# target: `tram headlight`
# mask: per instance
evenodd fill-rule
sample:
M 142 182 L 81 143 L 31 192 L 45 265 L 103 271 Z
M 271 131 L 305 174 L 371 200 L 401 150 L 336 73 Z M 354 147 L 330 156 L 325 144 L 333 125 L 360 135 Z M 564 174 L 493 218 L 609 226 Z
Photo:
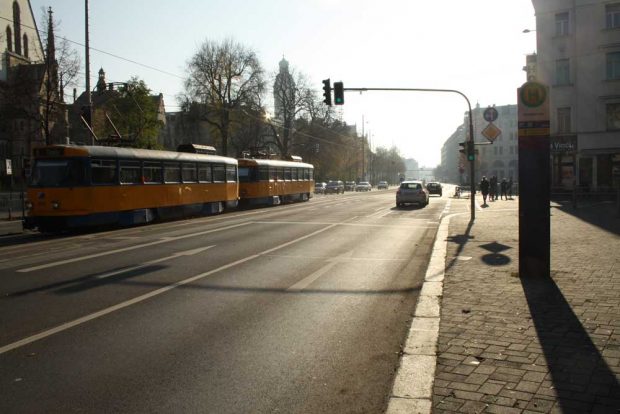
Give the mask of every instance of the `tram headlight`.
M 25 203 L 25 208 L 29 210 L 32 209 L 33 205 L 33 204 L 30 200 L 26 200 Z
M 60 207 L 60 202 L 58 201 L 53 201 L 52 204 L 52 208 L 55 209 L 59 209 Z

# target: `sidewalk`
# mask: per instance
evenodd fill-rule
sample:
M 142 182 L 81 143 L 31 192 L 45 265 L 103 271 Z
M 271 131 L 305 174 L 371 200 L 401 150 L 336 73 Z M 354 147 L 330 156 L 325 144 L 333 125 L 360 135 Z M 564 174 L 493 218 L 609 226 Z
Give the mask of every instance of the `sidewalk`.
M 463 413 L 620 413 L 620 221 L 606 205 L 580 209 L 575 217 L 572 208 L 556 205 L 551 208 L 551 279 L 537 279 L 518 274 L 518 201 L 497 201 L 476 212 L 476 221 L 470 226 L 468 214 L 451 217 L 448 238 L 436 367 L 432 403 L 434 413 L 458 412 Z

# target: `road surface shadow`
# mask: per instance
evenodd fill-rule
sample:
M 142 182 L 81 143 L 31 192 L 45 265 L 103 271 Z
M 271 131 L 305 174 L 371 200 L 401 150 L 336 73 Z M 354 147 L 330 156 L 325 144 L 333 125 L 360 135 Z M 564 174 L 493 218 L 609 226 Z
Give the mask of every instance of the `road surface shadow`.
M 539 278 L 523 276 L 520 280 L 549 370 L 562 413 L 608 412 L 613 413 L 620 412 L 620 386 L 614 373 L 606 362 L 560 290 L 552 278 Z

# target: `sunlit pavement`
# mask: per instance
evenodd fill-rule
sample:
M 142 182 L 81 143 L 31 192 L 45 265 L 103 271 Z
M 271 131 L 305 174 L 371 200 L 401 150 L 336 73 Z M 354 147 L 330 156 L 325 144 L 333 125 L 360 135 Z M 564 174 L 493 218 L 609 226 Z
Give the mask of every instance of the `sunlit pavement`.
M 435 377 L 432 400 L 432 412 L 487 412 L 500 413 L 545 412 L 618 412 L 620 405 L 620 257 L 620 220 L 612 213 L 613 209 L 594 206 L 574 212 L 571 208 L 553 204 L 551 210 L 551 278 L 541 279 L 518 274 L 518 200 L 488 202 L 485 208 L 477 208 L 475 222 L 470 225 L 468 213 L 451 217 L 449 228 Z M 476 198 L 478 207 L 483 205 L 479 194 Z

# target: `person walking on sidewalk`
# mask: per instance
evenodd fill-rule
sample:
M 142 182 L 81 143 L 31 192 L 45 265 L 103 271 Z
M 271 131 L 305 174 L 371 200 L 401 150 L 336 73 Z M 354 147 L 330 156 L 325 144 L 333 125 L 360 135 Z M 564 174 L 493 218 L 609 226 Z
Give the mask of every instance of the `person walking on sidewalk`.
M 507 200 L 508 199 L 507 195 L 507 191 L 508 183 L 506 179 L 507 178 L 503 178 L 500 185 L 501 187 L 500 200 L 505 199 Z
M 512 191 L 513 181 L 511 176 L 510 178 L 507 185 L 507 191 L 508 197 L 511 201 L 513 199 L 512 195 Z
M 480 184 L 480 189 L 483 196 L 483 205 L 486 206 L 487 204 L 487 197 L 489 193 L 489 189 L 490 185 L 489 181 L 486 178 L 486 176 L 483 176 L 481 181 Z
M 491 201 L 496 201 L 497 193 L 497 178 L 496 176 L 492 176 L 490 180 L 489 187 L 490 202 Z

